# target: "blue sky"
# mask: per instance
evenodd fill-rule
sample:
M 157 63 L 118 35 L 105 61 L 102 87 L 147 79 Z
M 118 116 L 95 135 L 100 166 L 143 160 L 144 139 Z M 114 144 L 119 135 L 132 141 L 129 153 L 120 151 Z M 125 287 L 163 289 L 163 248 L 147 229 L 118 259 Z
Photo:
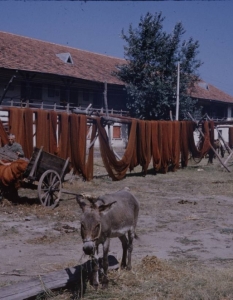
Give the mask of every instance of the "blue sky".
M 0 22 L 0 30 L 51 42 L 94 52 L 124 58 L 124 41 L 120 38 L 122 28 L 127 32 L 130 22 L 136 29 L 141 15 L 145 15 L 148 11 L 152 13 L 161 11 L 165 19 L 164 28 L 167 32 L 171 32 L 178 21 L 181 21 L 186 31 L 185 38 L 192 37 L 200 43 L 200 51 L 199 58 L 205 63 L 200 69 L 201 78 L 233 96 L 233 1 L 0 1 L 0 8 L 1 13 Z

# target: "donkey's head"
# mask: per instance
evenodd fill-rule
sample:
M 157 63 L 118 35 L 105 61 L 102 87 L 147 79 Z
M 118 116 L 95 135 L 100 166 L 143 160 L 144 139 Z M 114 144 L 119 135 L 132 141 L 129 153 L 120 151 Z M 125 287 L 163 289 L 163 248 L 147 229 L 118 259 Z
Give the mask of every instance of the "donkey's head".
M 97 199 L 89 197 L 85 198 L 91 203 L 87 204 L 84 200 L 85 196 L 81 195 L 76 195 L 76 199 L 79 205 L 83 212 L 83 214 L 81 218 L 81 235 L 83 242 L 83 250 L 86 255 L 94 255 L 96 248 L 98 244 L 98 240 L 101 236 L 101 217 L 110 209 L 112 205 L 115 201 L 109 204 L 104 205 L 106 204 L 96 205 Z

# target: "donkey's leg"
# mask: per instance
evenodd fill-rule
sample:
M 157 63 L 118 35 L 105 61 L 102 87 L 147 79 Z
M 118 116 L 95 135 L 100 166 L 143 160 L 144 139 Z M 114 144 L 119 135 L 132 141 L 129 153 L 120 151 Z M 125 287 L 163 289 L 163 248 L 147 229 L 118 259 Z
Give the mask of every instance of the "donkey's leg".
M 96 289 L 98 288 L 99 282 L 99 264 L 98 259 L 96 256 L 92 258 L 92 269 L 90 279 L 90 284 Z
M 108 255 L 110 242 L 110 238 L 107 238 L 103 245 L 103 269 L 104 275 L 103 273 L 102 287 L 104 288 L 108 286 L 108 280 L 107 276 L 108 268 Z
M 128 247 L 128 260 L 127 269 L 130 270 L 131 270 L 131 257 L 133 249 L 133 242 L 135 235 L 134 230 L 129 230 L 128 233 L 128 242 L 129 240 Z
M 122 236 L 120 236 L 119 239 L 121 240 L 123 251 L 122 259 L 121 263 L 121 267 L 124 268 L 127 266 L 126 262 L 127 256 L 128 240 L 126 236 L 124 235 Z

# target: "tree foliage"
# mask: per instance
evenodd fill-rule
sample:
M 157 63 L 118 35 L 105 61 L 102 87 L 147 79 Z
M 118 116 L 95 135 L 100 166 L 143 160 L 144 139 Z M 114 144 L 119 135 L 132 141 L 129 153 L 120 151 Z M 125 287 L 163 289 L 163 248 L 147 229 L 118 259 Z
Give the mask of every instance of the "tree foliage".
M 124 55 L 126 60 L 126 64 L 118 66 L 118 71 L 114 74 L 125 83 L 128 95 L 127 106 L 130 111 L 132 116 L 149 120 L 154 119 L 169 119 L 170 110 L 175 115 L 177 80 L 177 65 L 180 61 L 180 119 L 184 118 L 187 111 L 192 112 L 195 110 L 197 101 L 188 97 L 188 87 L 192 86 L 194 82 L 198 80 L 198 76 L 197 71 L 202 63 L 196 58 L 198 53 L 199 42 L 190 37 L 187 41 L 182 39 L 185 31 L 181 22 L 176 24 L 172 33 L 166 33 L 163 29 L 164 18 L 160 12 L 155 14 L 147 13 L 145 17 L 141 17 L 138 28 L 134 29 L 130 24 L 127 36 L 122 29 L 122 37 L 128 45 L 124 47 Z

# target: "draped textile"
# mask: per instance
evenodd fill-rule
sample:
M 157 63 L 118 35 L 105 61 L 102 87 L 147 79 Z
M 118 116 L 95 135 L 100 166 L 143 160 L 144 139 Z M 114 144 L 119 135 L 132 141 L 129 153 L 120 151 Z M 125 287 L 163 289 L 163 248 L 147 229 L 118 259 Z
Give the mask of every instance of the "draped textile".
M 229 127 L 229 134 L 228 132 L 229 136 L 229 146 L 232 150 L 233 146 L 233 127 Z
M 7 132 L 6 132 L 2 122 L 0 119 L 0 132 L 1 144 L 0 146 L 3 146 L 8 143 L 8 136 Z
M 0 181 L 3 186 L 14 186 L 15 188 L 19 188 L 20 184 L 19 181 L 27 167 L 28 163 L 28 162 L 22 159 L 18 159 L 10 164 L 11 165 L 3 166 L 5 165 L 0 165 Z
M 176 121 L 172 122 L 172 152 L 171 165 L 171 169 L 172 171 L 176 171 L 179 167 L 180 161 L 180 153 L 181 149 L 180 140 L 180 136 L 181 128 L 180 123 L 179 121 Z
M 21 129 L 24 128 L 24 109 L 13 107 L 12 106 L 9 110 L 9 133 L 11 133 L 15 135 L 16 137 L 16 141 L 22 145 L 24 141 L 24 131 Z
M 84 179 L 88 180 L 88 181 L 93 179 L 93 175 L 94 157 L 94 144 L 89 150 L 87 162 L 86 169 L 86 178 Z M 97 130 L 97 126 L 95 122 L 92 126 L 92 130 L 90 144 L 93 142 L 96 136 Z
M 205 154 L 209 153 L 211 161 L 213 154 L 209 151 L 214 138 L 214 122 L 204 122 L 202 128 L 204 136 L 200 148 L 196 147 L 193 133 L 197 125 L 192 121 L 148 121 L 132 119 L 129 128 L 129 135 L 127 147 L 122 159 L 117 159 L 114 152 L 109 145 L 108 137 L 105 129 L 101 123 L 101 119 L 97 117 L 97 121 L 92 126 L 91 142 L 93 141 L 98 131 L 101 155 L 106 169 L 110 177 L 114 180 L 118 180 L 123 179 L 128 169 L 133 170 L 136 166 L 141 165 L 144 174 L 146 174 L 152 157 L 155 171 L 165 173 L 169 170 L 175 171 L 179 168 L 180 160 L 182 167 L 187 167 L 190 152 L 193 157 L 201 159 Z M 36 145 L 39 149 L 42 145 L 44 151 L 57 155 L 64 159 L 70 158 L 72 166 L 75 172 L 81 174 L 87 180 L 93 179 L 93 163 L 94 147 L 90 148 L 87 156 L 86 152 L 87 116 L 53 111 L 35 110 L 36 117 L 35 121 L 36 131 Z M 16 135 L 16 140 L 22 145 L 26 157 L 31 157 L 33 145 L 33 111 L 28 108 L 9 108 L 9 128 L 10 132 Z M 0 136 L 2 135 L 7 143 L 7 137 L 2 124 L 0 122 Z M 229 143 L 230 141 L 230 131 L 233 139 L 233 129 L 229 129 Z
M 152 141 L 151 139 L 152 150 L 153 166 L 155 170 L 155 171 L 159 171 L 161 166 L 161 155 L 162 151 L 161 132 L 161 127 L 160 122 L 156 121 L 151 121 L 152 133 Z
M 130 150 L 132 146 L 132 152 L 130 161 L 129 166 L 130 171 L 134 170 L 135 167 L 139 164 L 138 159 L 138 151 L 137 147 L 138 143 L 138 135 L 139 137 L 138 129 L 139 131 L 137 122 L 134 122 L 134 126 L 132 126 L 132 122 L 129 126 L 129 136 L 131 136 L 131 128 L 134 132 L 135 130 L 135 136 L 132 142 L 132 138 L 130 142 L 134 144 L 130 145 Z M 129 144 L 129 140 L 127 146 L 127 148 Z M 135 126 L 136 128 L 133 127 Z M 134 134 L 133 132 L 132 134 Z
M 71 162 L 73 166 L 75 172 L 82 174 L 85 179 L 86 177 L 86 147 L 87 125 L 87 117 L 84 115 L 71 114 L 70 117 L 70 138 L 71 144 L 70 142 L 71 154 Z
M 190 146 L 189 141 L 188 134 L 190 134 L 191 130 L 190 132 L 189 127 L 193 126 L 193 122 L 185 121 L 181 121 L 180 124 L 181 128 L 180 129 L 180 140 L 181 158 L 181 165 L 182 167 L 186 167 L 188 165 L 189 151 L 190 151 L 189 144 Z M 194 145 L 195 147 L 195 144 Z
M 16 141 L 22 146 L 25 156 L 25 157 L 30 158 L 32 154 L 33 150 L 33 112 L 31 109 L 27 108 L 17 108 L 13 107 L 9 109 L 9 131 L 16 136 Z
M 142 166 L 143 173 L 146 174 L 147 172 L 148 167 L 151 160 L 152 153 L 151 148 L 151 122 L 149 121 L 145 121 L 139 120 L 138 123 L 138 129 L 139 127 L 137 143 L 138 143 L 138 148 L 137 155 L 139 164 Z
M 213 139 L 213 137 L 211 137 L 210 132 L 210 127 L 211 122 L 205 121 L 202 125 L 202 131 L 204 135 L 204 137 L 202 139 L 202 143 L 200 151 L 201 153 L 201 158 L 203 157 L 209 152 L 210 148 L 211 139 Z
M 57 142 L 57 113 L 55 111 L 51 111 L 50 113 L 49 111 L 49 152 L 52 154 L 57 155 L 58 151 Z
M 33 150 L 33 111 L 29 108 L 25 108 L 24 111 L 24 126 L 22 129 L 23 133 L 24 131 L 24 136 L 22 144 L 21 143 L 25 156 L 25 157 L 29 158 L 32 156 Z
M 69 115 L 65 112 L 61 112 L 59 116 L 59 124 L 60 124 L 59 128 L 58 148 L 58 156 L 64 159 L 66 159 L 69 157 L 71 157 L 70 142 L 70 119 Z
M 209 124 L 209 136 L 210 142 L 208 154 L 209 154 L 209 162 L 212 163 L 213 163 L 213 161 L 215 153 L 211 147 L 210 146 L 210 145 L 214 146 L 214 123 L 213 121 L 209 121 L 208 126 Z
M 132 121 L 129 138 L 128 144 L 125 152 L 121 160 L 117 160 L 113 151 L 110 147 L 106 131 L 104 127 L 102 125 L 99 118 L 97 120 L 98 132 L 99 134 L 100 150 L 103 162 L 108 173 L 110 177 L 114 180 L 119 180 L 123 179 L 130 165 L 134 151 L 134 149 L 136 146 L 135 142 L 136 140 L 136 129 L 137 121 L 133 119 Z
M 162 146 L 161 165 L 160 170 L 162 173 L 166 173 L 171 162 L 172 154 L 172 122 L 170 121 L 160 121 L 162 138 Z
M 50 136 L 49 125 L 49 115 L 48 111 L 47 111 L 40 109 L 36 111 L 36 147 L 39 148 L 42 146 L 44 151 L 49 152 L 49 140 Z

